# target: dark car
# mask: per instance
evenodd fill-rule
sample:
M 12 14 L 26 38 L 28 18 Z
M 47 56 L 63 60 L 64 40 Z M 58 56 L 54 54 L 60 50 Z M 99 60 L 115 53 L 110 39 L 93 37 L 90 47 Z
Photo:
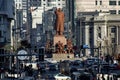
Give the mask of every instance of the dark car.
M 55 80 L 54 75 L 48 74 L 46 74 L 45 79 L 48 80 Z
M 56 65 L 52 64 L 50 65 L 49 66 L 49 70 L 56 70 Z

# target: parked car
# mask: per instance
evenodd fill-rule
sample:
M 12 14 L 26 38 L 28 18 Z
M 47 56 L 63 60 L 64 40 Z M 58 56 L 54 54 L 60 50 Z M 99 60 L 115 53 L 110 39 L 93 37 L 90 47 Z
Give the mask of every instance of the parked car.
M 55 79 L 54 75 L 50 74 L 46 74 L 45 79 L 48 80 L 55 80 Z
M 120 70 L 120 68 L 119 64 L 115 63 L 113 64 L 109 64 L 109 69 L 112 70 Z
M 17 78 L 21 77 L 20 76 L 20 73 L 16 71 L 12 72 L 14 71 L 10 71 L 6 72 L 6 77 Z
M 63 74 L 60 73 L 54 76 L 56 80 L 71 80 L 71 77 L 67 76 Z

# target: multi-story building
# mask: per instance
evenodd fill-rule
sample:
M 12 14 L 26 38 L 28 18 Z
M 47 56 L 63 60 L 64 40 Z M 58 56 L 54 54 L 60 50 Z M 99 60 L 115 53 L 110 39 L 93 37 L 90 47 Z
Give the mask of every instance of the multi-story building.
M 75 41 L 74 43 L 75 37 L 75 31 L 76 33 L 74 21 L 75 19 L 75 9 L 74 11 L 75 6 L 74 2 L 76 1 L 73 0 L 66 0 L 66 9 L 65 7 L 66 11 L 65 14 L 66 12 L 66 18 L 65 16 L 66 20 L 66 21 L 68 25 L 68 31 L 67 31 L 69 36 L 67 37 L 70 38 L 71 38 L 73 42 L 74 46 L 75 45 Z
M 120 1 L 118 0 L 90 0 L 92 1 L 86 0 L 76 0 L 76 12 L 89 12 L 93 11 L 102 12 L 107 12 L 105 11 L 109 12 L 108 11 L 112 14 L 120 14 Z
M 0 0 L 0 47 L 1 47 L 6 44 L 11 42 L 11 37 L 10 39 L 11 34 L 10 36 L 11 28 L 12 27 L 11 24 L 12 26 L 11 22 L 14 18 L 14 13 L 15 15 L 14 8 L 14 0 Z
M 15 13 L 14 10 L 15 6 L 14 5 L 14 0 L 0 0 L 0 55 L 6 54 L 10 54 L 8 52 L 11 48 L 11 44 L 9 43 L 13 42 L 11 40 L 12 33 L 11 35 L 11 30 L 14 24 L 13 23 Z M 9 61 L 8 63 L 9 59 L 9 58 L 5 56 L 0 56 L 0 67 L 4 69 L 7 69 L 9 66 Z M 2 78 L 1 76 L 0 79 Z
M 76 29 L 77 39 L 78 39 L 77 43 L 80 43 L 77 45 L 88 45 L 89 48 L 96 48 L 99 47 L 101 55 L 113 54 L 111 55 L 113 55 L 120 52 L 119 47 L 120 47 L 119 40 L 120 42 L 119 35 L 119 20 L 120 22 L 119 16 L 119 10 L 120 4 L 119 6 L 120 1 L 116 0 L 104 0 L 106 1 L 98 0 L 93 0 L 89 2 L 88 0 L 76 0 L 76 10 L 78 19 L 77 24 L 78 24 Z M 93 55 L 96 55 L 92 53 L 96 52 L 92 49 L 90 50 L 86 51 L 86 54 L 89 53 Z M 79 35 L 81 36 L 78 36 Z

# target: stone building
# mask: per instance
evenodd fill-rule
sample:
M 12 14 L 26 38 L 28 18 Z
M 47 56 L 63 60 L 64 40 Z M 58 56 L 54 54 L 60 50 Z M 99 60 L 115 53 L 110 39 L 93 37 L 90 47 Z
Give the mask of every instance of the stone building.
M 97 47 L 99 46 L 100 48 L 99 52 L 103 54 L 103 55 L 110 54 L 115 54 L 120 52 L 119 49 L 119 24 L 120 18 L 119 20 L 120 8 L 120 1 L 118 0 L 103 0 L 105 1 L 99 0 L 90 0 L 92 1 L 86 0 L 75 0 L 75 10 L 77 17 L 77 19 L 76 24 L 77 22 L 76 29 L 76 44 L 79 44 L 76 46 L 80 47 L 80 45 L 88 45 L 90 48 Z M 92 53 L 90 54 L 95 55 L 93 48 L 91 51 L 89 48 L 89 50 L 84 53 L 86 53 L 85 56 L 88 53 Z M 81 36 L 78 36 L 79 35 Z
M 120 36 L 119 31 L 120 33 L 120 26 L 119 28 L 120 22 L 119 24 L 120 18 L 120 16 L 118 15 L 112 15 L 107 12 L 100 12 L 102 13 L 94 12 L 81 12 L 78 14 L 77 29 L 77 34 L 80 34 L 78 38 L 77 36 L 78 43 L 81 45 L 88 45 L 89 47 L 90 48 L 99 48 L 99 51 L 100 55 L 108 55 L 106 54 L 114 55 L 119 53 L 120 51 L 119 49 L 120 45 Z M 84 54 L 87 55 L 88 55 L 89 52 L 92 55 L 96 56 L 98 52 L 97 53 L 94 49 L 86 49 Z

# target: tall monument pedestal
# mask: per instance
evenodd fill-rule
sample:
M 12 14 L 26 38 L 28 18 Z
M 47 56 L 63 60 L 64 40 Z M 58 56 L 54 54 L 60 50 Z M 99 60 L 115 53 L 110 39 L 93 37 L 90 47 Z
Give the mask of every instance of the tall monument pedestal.
M 55 40 L 53 42 L 55 47 L 56 43 L 58 43 L 60 41 L 62 43 L 64 44 L 62 45 L 66 45 L 67 43 L 66 39 L 64 35 L 57 35 L 59 36 L 55 35 L 53 40 Z
M 61 53 L 56 53 L 55 55 L 54 53 L 52 59 L 57 61 L 64 60 L 74 60 L 75 58 L 74 59 L 74 54 Z

